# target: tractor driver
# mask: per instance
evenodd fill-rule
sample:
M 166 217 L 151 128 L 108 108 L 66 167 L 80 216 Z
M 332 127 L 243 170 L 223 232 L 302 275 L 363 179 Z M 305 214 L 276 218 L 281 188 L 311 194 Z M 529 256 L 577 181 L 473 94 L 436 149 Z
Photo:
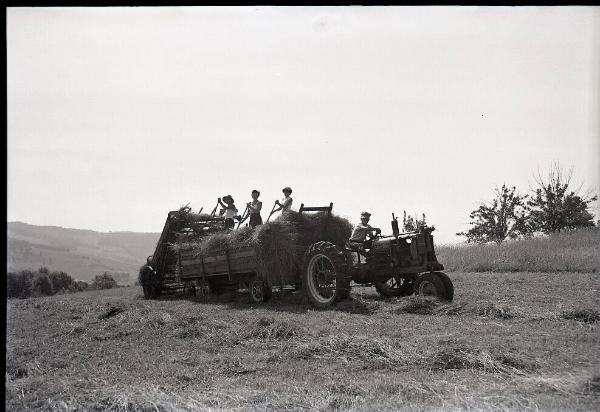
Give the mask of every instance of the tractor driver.
M 348 242 L 347 246 L 351 249 L 359 252 L 363 254 L 365 253 L 365 244 L 367 235 L 373 235 L 373 232 L 380 234 L 382 229 L 375 228 L 368 224 L 371 214 L 368 212 L 361 212 L 361 223 L 357 224 L 354 228 L 351 236 Z

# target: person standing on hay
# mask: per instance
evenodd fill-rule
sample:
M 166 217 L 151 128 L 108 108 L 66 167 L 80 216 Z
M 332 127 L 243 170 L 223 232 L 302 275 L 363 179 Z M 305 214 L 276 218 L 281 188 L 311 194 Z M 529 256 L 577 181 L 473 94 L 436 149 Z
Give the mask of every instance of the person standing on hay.
M 226 230 L 230 230 L 234 228 L 235 223 L 234 218 L 238 215 L 238 210 L 234 204 L 234 199 L 229 195 L 227 195 L 222 198 L 218 198 L 218 202 L 221 206 L 223 208 L 220 213 L 222 216 L 224 212 L 224 224 Z
M 249 216 L 249 225 L 252 229 L 263 223 L 262 218 L 260 214 L 262 207 L 262 202 L 258 200 L 260 193 L 257 189 L 251 191 L 252 202 L 247 203 L 247 205 Z
M 281 201 L 277 200 L 275 201 L 275 205 L 280 207 L 272 209 L 271 215 L 281 210 L 282 214 L 290 210 L 293 202 L 293 200 L 290 196 L 293 190 L 289 187 L 284 187 L 282 190 L 284 197 Z
M 371 214 L 365 211 L 361 213 L 361 222 L 355 226 L 352 233 L 347 245 L 352 250 L 365 254 L 365 247 L 370 247 L 370 242 L 366 240 L 367 235 L 373 236 L 373 233 L 381 234 L 381 229 L 372 227 L 368 222 L 369 222 Z

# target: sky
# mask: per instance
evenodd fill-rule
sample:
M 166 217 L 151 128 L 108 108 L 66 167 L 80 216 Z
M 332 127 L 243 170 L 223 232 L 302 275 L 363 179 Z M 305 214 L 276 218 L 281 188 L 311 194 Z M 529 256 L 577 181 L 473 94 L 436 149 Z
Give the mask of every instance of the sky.
M 168 211 L 186 204 L 210 212 L 219 196 L 231 194 L 241 210 L 255 188 L 260 190 L 266 216 L 285 185 L 293 188 L 294 207 L 334 204 L 334 212 L 357 222 L 363 209 L 372 213 L 371 223 L 389 233 L 391 213 L 425 214 L 439 243 L 460 242 L 455 233 L 468 228 L 469 212 L 491 198 L 494 187 L 507 183 L 525 193 L 533 186 L 535 173 L 546 174 L 553 162 L 574 170 L 573 183 L 600 193 L 600 9 L 591 7 L 267 7 L 213 8 L 200 7 L 108 8 L 8 8 L 7 13 L 7 220 L 101 231 L 161 232 Z M 593 211 L 600 217 L 598 202 Z

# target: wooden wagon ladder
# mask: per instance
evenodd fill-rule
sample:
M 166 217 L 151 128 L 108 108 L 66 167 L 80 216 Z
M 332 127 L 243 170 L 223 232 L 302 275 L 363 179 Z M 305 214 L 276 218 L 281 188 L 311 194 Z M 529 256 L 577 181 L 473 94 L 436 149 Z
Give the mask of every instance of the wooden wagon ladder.
M 327 233 L 327 226 L 329 222 L 331 216 L 333 205 L 332 201 L 329 206 L 321 207 L 305 207 L 303 203 L 301 205 L 299 211 L 300 215 L 304 212 L 327 212 L 327 219 L 325 219 L 324 225 L 321 226 L 321 238 L 325 238 L 325 234 Z
M 329 217 L 331 215 L 332 210 L 333 206 L 333 202 L 332 204 L 331 202 L 329 206 L 319 207 L 305 207 L 303 203 L 302 203 L 299 210 L 300 215 L 303 212 L 327 212 Z

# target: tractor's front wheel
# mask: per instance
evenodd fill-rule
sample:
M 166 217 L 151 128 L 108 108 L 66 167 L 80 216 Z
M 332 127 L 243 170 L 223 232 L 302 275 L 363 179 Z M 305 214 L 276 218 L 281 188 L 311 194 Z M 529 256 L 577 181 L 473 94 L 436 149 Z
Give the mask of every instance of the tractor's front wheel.
M 329 242 L 321 241 L 309 246 L 303 260 L 302 281 L 302 286 L 305 293 L 311 303 L 315 306 L 321 308 L 329 307 L 339 301 L 347 298 L 350 291 L 350 284 L 351 278 L 348 274 L 347 264 L 343 253 L 338 250 L 336 246 Z
M 387 297 L 400 297 L 407 296 L 413 294 L 414 288 L 414 281 L 415 280 L 400 276 L 393 276 L 385 281 L 378 281 L 374 282 L 375 287 L 377 292 L 382 296 Z
M 414 290 L 417 295 L 427 297 L 433 297 L 442 300 L 452 300 L 451 293 L 447 288 L 445 279 L 437 273 L 430 273 L 420 274 L 415 281 Z
M 453 299 L 454 293 L 454 289 L 453 284 L 449 276 L 446 274 L 442 272 L 435 272 L 435 273 L 442 281 L 446 290 L 446 300 L 448 301 L 452 301 Z

